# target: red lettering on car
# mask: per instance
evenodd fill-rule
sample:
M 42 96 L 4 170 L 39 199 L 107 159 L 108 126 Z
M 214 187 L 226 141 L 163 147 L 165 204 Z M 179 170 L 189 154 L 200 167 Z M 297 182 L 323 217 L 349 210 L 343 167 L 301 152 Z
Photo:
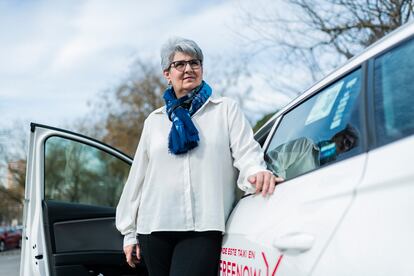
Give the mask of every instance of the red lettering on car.
M 275 276 L 277 270 L 280 264 L 281 260 L 283 256 L 284 255 L 280 255 L 278 259 L 271 275 L 274 276 Z M 264 252 L 262 252 L 262 256 L 265 263 L 266 269 L 266 275 L 268 276 L 269 274 L 269 265 Z

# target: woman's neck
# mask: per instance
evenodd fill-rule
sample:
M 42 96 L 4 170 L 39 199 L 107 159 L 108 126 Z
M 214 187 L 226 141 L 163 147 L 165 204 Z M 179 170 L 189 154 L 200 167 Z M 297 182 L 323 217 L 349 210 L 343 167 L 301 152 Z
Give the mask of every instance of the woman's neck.
M 174 92 L 177 99 L 181 98 L 185 96 L 193 90 L 186 91 L 188 90 L 185 90 L 183 91 L 178 92 L 174 91 Z

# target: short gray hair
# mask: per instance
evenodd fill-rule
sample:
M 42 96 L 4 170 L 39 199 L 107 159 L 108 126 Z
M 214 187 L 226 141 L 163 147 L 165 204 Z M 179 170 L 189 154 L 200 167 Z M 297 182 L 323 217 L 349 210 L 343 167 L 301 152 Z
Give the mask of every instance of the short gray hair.
M 170 66 L 174 56 L 176 52 L 179 52 L 187 54 L 203 62 L 203 54 L 201 48 L 192 40 L 179 37 L 172 37 L 166 41 L 163 45 L 161 49 L 161 65 L 163 71 L 168 70 Z

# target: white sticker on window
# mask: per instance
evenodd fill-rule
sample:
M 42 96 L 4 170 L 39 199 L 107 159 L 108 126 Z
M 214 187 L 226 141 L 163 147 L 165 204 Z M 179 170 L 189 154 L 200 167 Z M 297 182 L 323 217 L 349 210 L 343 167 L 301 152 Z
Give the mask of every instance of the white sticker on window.
M 335 112 L 335 114 L 331 123 L 330 128 L 331 129 L 333 129 L 339 127 L 341 124 L 345 109 L 350 97 L 350 92 L 348 91 L 346 91 L 340 101 Z
M 320 94 L 319 95 L 306 120 L 305 125 L 307 125 L 317 121 L 324 118 L 329 115 L 337 97 L 344 83 L 344 81 L 342 81 L 329 88 Z
M 353 86 L 357 81 L 358 77 L 354 77 L 352 80 L 348 81 L 347 86 L 346 84 L 346 88 L 348 88 L 348 89 L 353 87 Z
M 341 120 L 342 122 L 341 118 L 336 118 L 338 119 L 333 120 L 330 126 L 330 129 L 333 129 L 340 126 L 341 124 Z

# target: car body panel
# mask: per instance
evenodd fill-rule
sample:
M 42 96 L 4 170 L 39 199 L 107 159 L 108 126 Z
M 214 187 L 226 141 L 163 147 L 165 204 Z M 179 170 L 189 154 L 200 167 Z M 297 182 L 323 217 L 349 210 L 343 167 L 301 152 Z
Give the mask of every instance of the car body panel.
M 40 130 L 35 132 L 31 132 L 29 148 L 29 153 L 28 166 L 26 180 L 25 203 L 24 232 L 24 239 L 22 245 L 22 256 L 20 270 L 20 275 L 50 275 L 49 264 L 45 234 L 43 230 L 44 226 L 42 204 L 44 192 L 42 183 L 43 179 L 43 157 L 44 141 L 51 133 L 47 130 Z
M 381 276 L 392 275 L 408 276 L 414 273 L 414 263 L 408 259 L 414 247 L 414 223 L 410 213 L 414 208 L 414 172 L 412 162 L 414 155 L 414 137 L 412 137 L 395 142 L 369 152 L 366 172 L 362 181 L 357 188 L 355 200 L 344 218 L 339 229 L 332 240 L 312 275 L 328 275 L 331 271 L 336 271 L 335 275 L 374 275 L 372 268 L 375 268 L 375 275 Z
M 262 251 L 273 260 L 277 259 L 282 255 L 284 256 L 278 267 L 282 275 L 308 275 L 349 207 L 353 199 L 356 187 L 360 181 L 365 167 L 366 156 L 363 154 L 333 165 L 311 172 L 278 185 L 272 196 L 264 197 L 259 194 L 246 197 L 239 201 L 227 223 L 227 228 L 223 244 L 223 248 L 234 248 L 255 251 L 255 255 L 260 258 Z M 241 265 L 245 265 L 245 257 L 229 256 L 222 253 L 221 258 L 222 263 L 232 262 Z M 266 262 L 255 263 L 255 267 L 263 272 L 267 269 Z M 252 247 L 245 247 L 248 242 Z

